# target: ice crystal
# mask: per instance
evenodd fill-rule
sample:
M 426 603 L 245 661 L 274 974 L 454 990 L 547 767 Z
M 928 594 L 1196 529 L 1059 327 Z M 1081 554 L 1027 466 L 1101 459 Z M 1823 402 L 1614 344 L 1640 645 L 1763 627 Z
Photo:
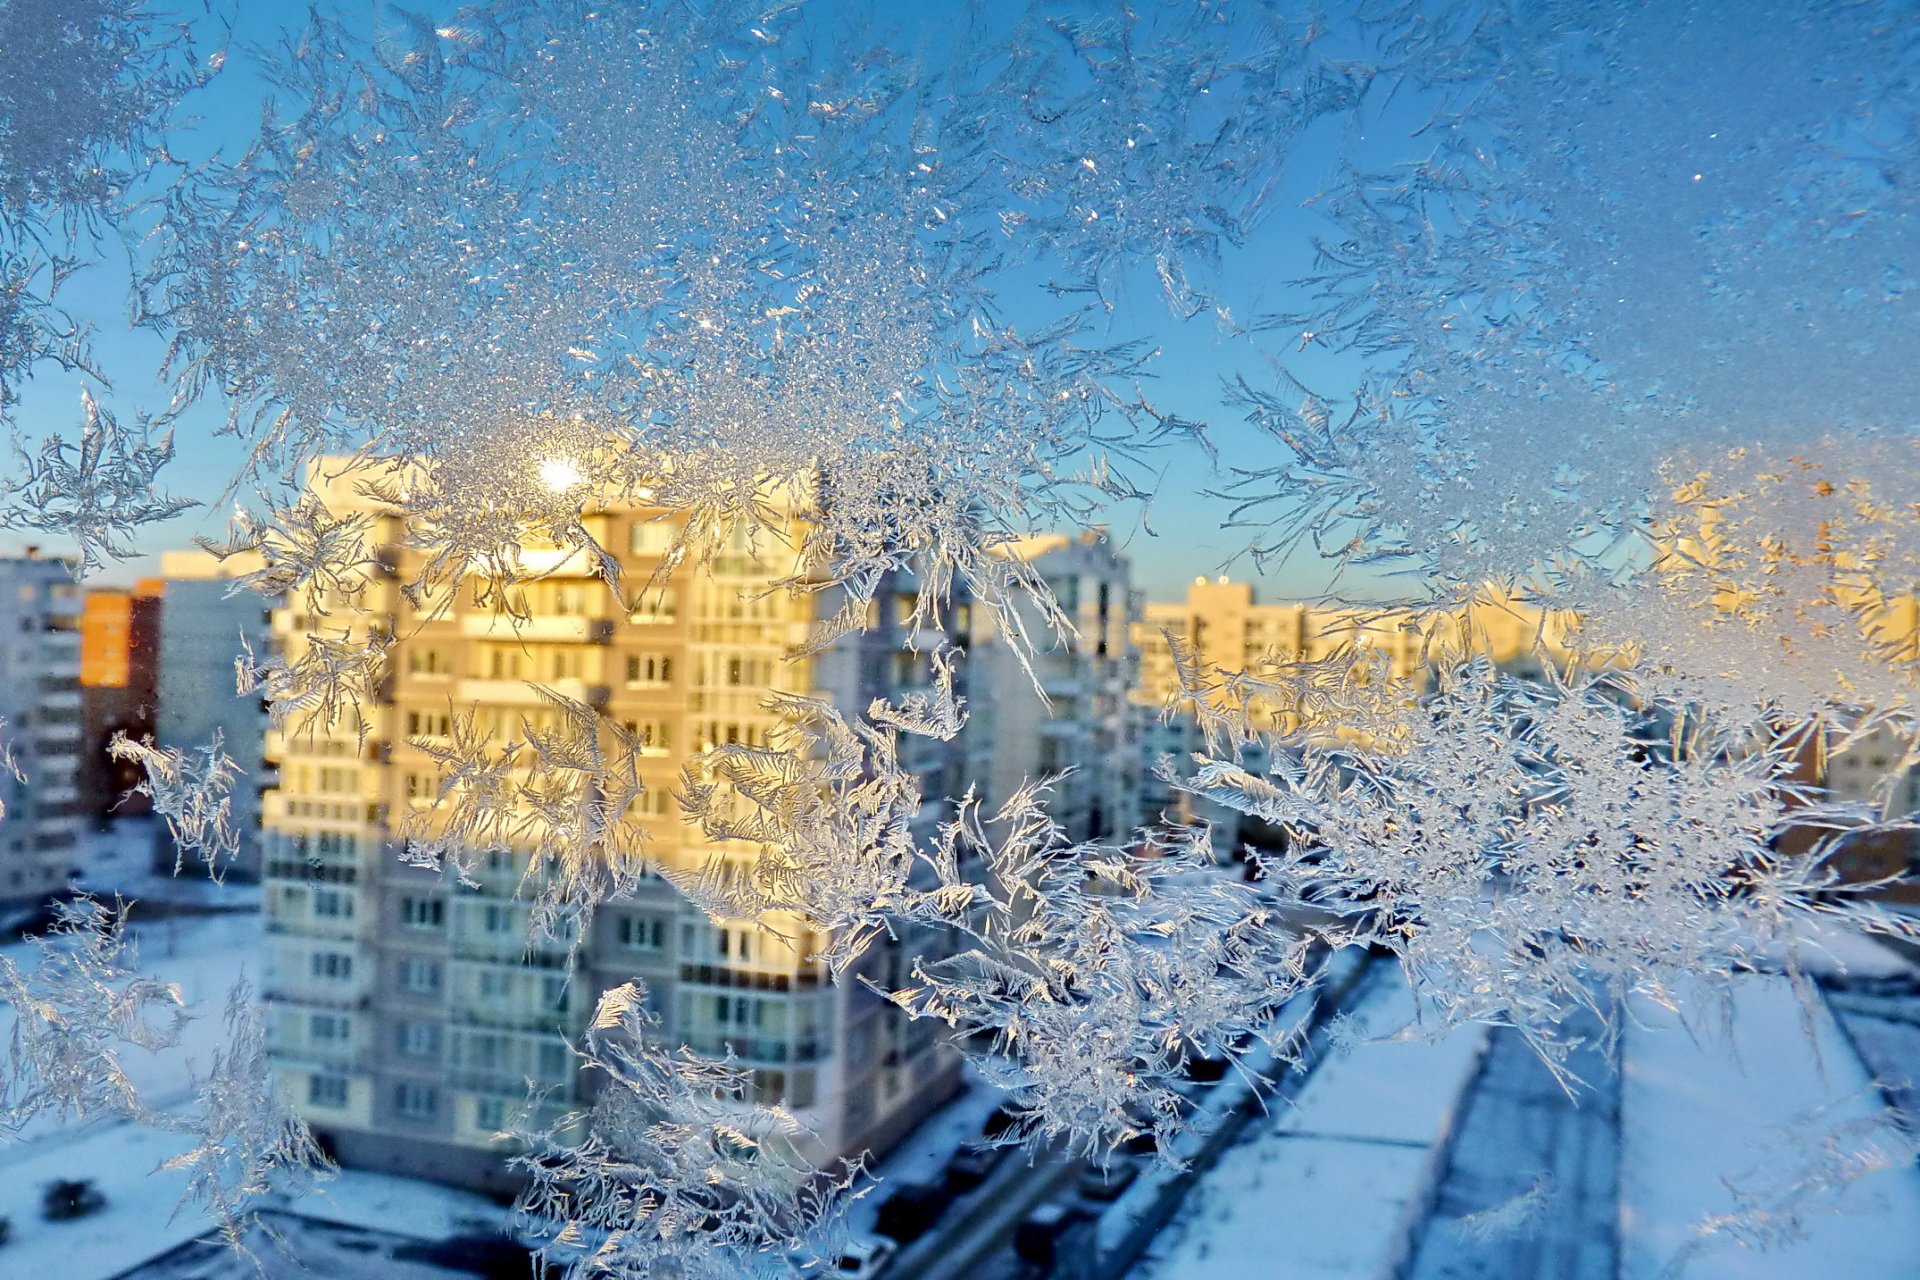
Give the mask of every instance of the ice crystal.
M 244 1253 L 243 1237 L 256 1220 L 249 1206 L 269 1190 L 292 1191 L 303 1189 L 333 1168 L 304 1122 L 287 1109 L 269 1060 L 265 1025 L 249 984 L 243 979 L 230 990 L 225 1011 L 226 1035 L 203 1076 L 193 1081 L 194 1104 L 183 1118 L 168 1117 L 193 1137 L 193 1147 L 163 1162 L 161 1170 L 189 1175 L 179 1208 L 193 1204 L 214 1216 L 229 1247 Z
M 1556 1186 L 1550 1175 L 1541 1175 L 1523 1191 L 1488 1209 L 1454 1218 L 1450 1225 L 1454 1231 L 1471 1240 L 1486 1243 L 1536 1234 L 1546 1214 L 1552 1209 L 1556 1196 Z
M 962 935 L 961 949 L 948 956 L 916 961 L 912 985 L 891 994 L 914 1017 L 937 1017 L 962 1034 L 987 1033 L 994 1051 L 974 1054 L 977 1065 L 1009 1092 L 1016 1121 L 1009 1140 L 1056 1140 L 1100 1158 L 1136 1135 L 1152 1134 L 1164 1160 L 1188 1116 L 1181 1083 L 1190 1057 L 1238 1059 L 1269 1034 L 1277 1007 L 1316 980 L 1307 941 L 1289 931 L 1269 901 L 1218 866 L 1203 827 L 1156 832 L 1157 845 L 1140 851 L 1068 842 L 1044 811 L 1044 788 L 1029 785 L 987 820 L 973 801 L 964 802 L 942 833 L 945 879 L 977 855 L 993 892 L 949 897 L 947 923 Z
M 248 589 L 271 600 L 296 602 L 315 617 L 329 616 L 329 605 L 351 607 L 358 602 L 374 566 L 367 555 L 365 540 L 372 518 L 364 513 L 335 517 L 320 497 L 309 490 L 290 503 L 271 506 L 259 517 L 241 508 L 236 513 L 233 532 L 227 542 L 217 544 L 206 538 L 195 539 L 202 549 L 223 560 L 243 552 L 258 552 L 264 567 L 237 577 L 228 594 Z
M 1316 205 L 1327 217 L 1310 305 L 1277 309 L 1254 328 L 1364 356 L 1377 380 L 1350 402 L 1291 380 L 1241 389 L 1254 421 L 1272 435 L 1282 462 L 1244 464 L 1243 496 L 1278 516 L 1272 551 L 1309 532 L 1331 556 L 1412 563 L 1448 594 L 1530 574 L 1572 554 L 1594 555 L 1632 526 L 1657 487 L 1658 461 L 1684 445 L 1776 441 L 1809 424 L 1905 430 L 1916 394 L 1911 255 L 1915 194 L 1897 175 L 1920 148 L 1912 75 L 1920 60 L 1920 30 L 1906 4 L 1602 6 L 1461 0 L 1443 5 L 1395 3 L 1370 16 L 1379 80 L 1419 107 L 1417 144 L 1401 156 L 1357 156 Z M 1792 87 L 1775 96 L 1750 92 L 1759 74 Z
M 0 49 L 7 51 L 0 73 L 0 425 L 10 421 L 20 381 L 42 362 L 84 371 L 91 362 L 84 330 L 58 303 L 59 291 L 99 238 L 126 225 L 137 187 L 157 169 L 171 167 L 161 135 L 180 98 L 210 74 L 195 66 L 194 44 L 157 4 L 142 0 L 9 0 L 0 6 Z
M 1749 1251 L 1766 1252 L 1807 1239 L 1809 1216 L 1847 1211 L 1842 1199 L 1859 1180 L 1881 1173 L 1910 1171 L 1920 1154 L 1909 1117 L 1888 1109 L 1837 1121 L 1832 1113 L 1859 1101 L 1856 1094 L 1796 1118 L 1759 1144 L 1766 1158 L 1755 1166 L 1722 1179 L 1737 1205 L 1732 1212 L 1705 1216 L 1661 1273 L 1661 1280 L 1681 1280 L 1698 1257 L 1712 1250 L 1736 1245 Z
M 137 553 L 128 535 L 138 526 L 172 517 L 199 504 L 193 501 L 171 498 L 155 489 L 158 472 L 173 456 L 172 432 L 155 437 L 145 425 L 137 432 L 120 427 L 113 415 L 101 407 L 90 393 L 83 391 L 84 422 L 78 446 L 58 436 L 45 438 L 36 454 L 24 455 L 22 477 L 0 489 L 0 528 L 32 529 L 71 536 L 81 549 L 75 576 L 96 572 L 108 560 L 124 559 Z
M 373 701 L 384 680 L 393 635 L 380 627 L 322 627 L 298 637 L 284 654 L 257 654 L 243 635 L 235 662 L 237 695 L 257 694 L 265 701 L 274 725 L 311 733 L 344 727 L 354 729 L 363 743 L 372 726 L 360 707 Z
M 750 1073 L 664 1044 L 660 1021 L 646 1008 L 646 988 L 632 982 L 604 992 L 577 1054 L 605 1076 L 591 1107 L 544 1130 L 520 1135 L 530 1148 L 510 1161 L 531 1183 L 516 1205 L 522 1227 L 543 1241 L 539 1256 L 571 1277 L 646 1280 L 668 1274 L 692 1280 L 734 1280 L 743 1275 L 787 1275 L 789 1251 L 810 1251 L 836 1218 L 862 1173 L 857 1164 L 829 1170 L 812 1165 L 803 1151 L 808 1136 L 797 1120 L 781 1108 L 742 1102 L 750 1088 Z
M 216 729 L 213 739 L 190 755 L 178 747 L 156 748 L 151 741 L 137 742 L 117 732 L 107 749 L 114 759 L 137 761 L 146 775 L 133 791 L 151 798 L 154 812 L 164 818 L 176 846 L 175 876 L 183 869 L 188 850 L 193 850 L 216 882 L 222 879 L 225 866 L 240 853 L 240 832 L 233 826 L 230 791 L 235 780 L 245 772 L 223 750 L 223 734 Z
M 38 1116 L 89 1118 L 104 1114 L 150 1123 L 153 1113 L 125 1071 L 121 1057 L 128 1046 L 154 1053 L 176 1045 L 186 1016 L 179 988 L 139 974 L 134 944 L 126 935 L 126 910 L 84 897 L 57 905 L 55 927 L 31 940 L 36 962 L 28 967 L 0 954 L 0 999 L 11 1007 L 15 1020 L 8 1047 L 6 1071 L 0 1078 L 0 1127 L 16 1131 Z
M 480 727 L 476 711 L 449 707 L 449 737 L 412 740 L 440 769 L 436 794 L 408 815 L 402 826 L 409 861 L 453 870 L 462 880 L 472 880 L 472 857 L 489 849 L 516 849 L 527 859 L 521 886 L 535 902 L 529 925 L 534 936 L 584 938 L 596 904 L 630 896 L 645 871 L 644 830 L 633 808 L 646 790 L 637 774 L 637 760 L 645 744 L 635 733 L 582 702 L 540 685 L 530 686 L 548 710 L 548 727 L 523 720 L 520 737 L 501 740 Z
M 907 693 L 897 705 L 877 697 L 869 707 L 868 718 L 873 724 L 889 726 L 902 732 L 949 741 L 959 734 L 967 719 L 966 698 L 955 693 L 956 668 L 963 655 L 962 650 L 948 645 L 931 655 L 932 688 Z
M 1832 862 L 1849 835 L 1872 827 L 1876 815 L 1858 806 L 1819 804 L 1792 777 L 1793 761 L 1782 747 L 1682 717 L 1665 723 L 1610 696 L 1606 682 L 1540 685 L 1499 675 L 1479 662 L 1462 669 L 1422 702 L 1408 741 L 1399 747 L 1305 745 L 1276 752 L 1270 774 L 1201 756 L 1181 783 L 1194 793 L 1277 824 L 1288 834 L 1287 850 L 1258 858 L 1273 889 L 1344 919 L 1344 941 L 1385 947 L 1400 958 L 1419 994 L 1445 1018 L 1514 1024 L 1550 1059 L 1560 1055 L 1554 1029 L 1580 1005 L 1605 1015 L 1629 991 L 1663 995 L 1683 977 L 1726 980 L 1813 917 L 1841 917 L 1859 927 L 1912 936 L 1912 924 L 1841 892 Z M 1806 852 L 1790 852 L 1789 832 Z
M 784 717 L 780 736 L 766 747 L 724 743 L 688 762 L 681 789 L 682 812 L 709 840 L 747 843 L 757 850 L 750 862 L 720 851 L 695 872 L 668 872 L 687 895 L 715 916 L 752 919 L 790 912 L 832 938 L 824 956 L 836 971 L 844 970 L 893 921 L 918 913 L 920 892 L 914 881 L 923 857 L 915 826 L 922 798 L 916 780 L 900 766 L 894 731 L 847 720 L 827 702 L 788 695 L 773 698 L 768 705 Z M 973 894 L 961 890 L 963 905 Z
M 1635 684 L 1674 705 L 1698 704 L 1718 715 L 1803 728 L 1825 723 L 1847 734 L 1882 724 L 1912 736 L 1920 687 L 1920 650 L 1916 650 L 1914 598 L 1920 579 L 1920 451 L 1913 440 L 1826 437 L 1801 450 L 1754 447 L 1699 461 L 1695 470 L 1677 475 L 1650 522 L 1651 567 L 1624 588 L 1577 575 L 1560 585 L 1558 599 L 1577 610 L 1579 643 L 1631 656 Z
M 592 12 L 533 0 L 473 10 L 443 27 L 410 21 L 369 49 L 325 19 L 292 40 L 276 68 L 298 110 L 266 130 L 228 176 L 225 200 L 176 209 L 166 228 L 155 308 L 173 320 L 184 395 L 230 387 L 235 430 L 254 441 L 257 462 L 295 465 L 324 445 L 369 446 L 411 478 L 384 488 L 429 556 L 423 582 L 469 569 L 506 580 L 529 534 L 594 554 L 610 581 L 618 568 L 579 523 L 583 501 L 645 498 L 688 515 L 666 566 L 705 557 L 735 529 L 767 527 L 769 491 L 791 495 L 812 522 L 795 588 L 843 587 L 852 598 L 816 644 L 857 625 L 883 576 L 915 557 L 923 612 L 935 613 L 958 584 L 991 609 L 1037 585 L 996 548 L 1036 525 L 1080 520 L 1098 498 L 1136 493 L 1121 473 L 1127 456 L 1193 429 L 1130 389 L 1150 352 L 1142 344 L 1096 342 L 1085 301 L 1055 301 L 1016 325 L 998 301 L 1019 258 L 1074 257 L 1105 293 L 1124 255 L 1148 250 L 1183 310 L 1193 293 L 1184 264 L 1236 238 L 1265 171 L 1220 150 L 1242 134 L 1296 129 L 1322 109 L 1282 101 L 1286 72 L 1309 59 L 1304 46 L 1265 34 L 1233 56 L 1237 27 L 1208 18 L 1094 21 L 1037 15 L 1019 20 L 1012 69 L 933 57 L 912 63 L 873 49 L 859 21 L 737 3 Z M 1030 109 L 1086 124 L 1068 136 L 1003 111 L 1008 76 L 1027 80 Z M 1274 112 L 1224 116 L 1208 94 L 1228 83 L 1264 93 Z M 1204 74 L 1186 51 L 1156 52 L 1174 28 L 1213 52 Z M 1241 192 L 1195 199 L 1202 172 Z M 1152 197 L 1115 195 L 1152 176 Z M 1002 215 L 1038 234 L 1009 240 Z
M 18 784 L 27 784 L 28 778 L 17 758 L 15 744 L 4 735 L 7 723 L 4 717 L 0 717 L 0 774 L 10 775 Z M 4 799 L 0 797 L 0 822 L 6 818 L 6 808 Z

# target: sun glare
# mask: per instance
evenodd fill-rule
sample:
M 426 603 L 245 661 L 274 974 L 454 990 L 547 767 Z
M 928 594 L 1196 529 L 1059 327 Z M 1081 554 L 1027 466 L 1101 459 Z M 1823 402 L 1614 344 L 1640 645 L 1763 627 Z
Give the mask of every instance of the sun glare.
M 556 492 L 564 491 L 581 483 L 584 477 L 577 465 L 569 459 L 557 457 L 544 460 L 539 464 L 539 474 L 542 481 L 548 488 Z

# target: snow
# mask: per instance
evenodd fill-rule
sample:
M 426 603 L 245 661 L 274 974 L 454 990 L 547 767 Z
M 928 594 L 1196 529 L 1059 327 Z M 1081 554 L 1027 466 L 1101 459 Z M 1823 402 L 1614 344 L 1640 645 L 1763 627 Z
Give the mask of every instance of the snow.
M 344 1168 L 338 1175 L 311 1191 L 296 1197 L 275 1197 L 272 1203 L 288 1212 L 319 1221 L 410 1236 L 422 1240 L 437 1240 L 465 1234 L 505 1230 L 510 1221 L 510 1211 L 475 1193 L 426 1181 Z
M 1818 1134 L 1873 1116 L 1881 1104 L 1867 1072 L 1823 1005 L 1804 1006 L 1782 977 L 1751 975 L 1734 983 L 1724 1024 L 1695 1010 L 1692 1026 L 1667 1008 L 1639 1007 L 1627 1031 L 1622 1096 L 1621 1226 L 1623 1280 L 1657 1280 L 1711 1215 L 1730 1215 L 1740 1209 L 1731 1188 L 1758 1178 L 1789 1180 L 1818 1153 L 1793 1135 L 1811 1124 Z M 1685 1261 L 1686 1280 L 1863 1280 L 1920 1275 L 1920 1177 L 1911 1166 L 1852 1181 L 1805 1219 L 1805 1239 L 1762 1253 L 1724 1237 L 1702 1242 Z
M 1445 1138 L 1459 1101 L 1461 1085 L 1472 1075 L 1485 1048 L 1486 1028 L 1467 1027 L 1438 1040 L 1381 1040 L 1411 1028 L 1416 1036 L 1414 1000 L 1403 979 L 1397 976 L 1374 987 L 1352 1013 L 1351 1030 L 1365 1038 L 1343 1058 L 1335 1058 L 1310 1075 L 1291 1108 L 1279 1116 L 1280 1132 L 1351 1140 L 1428 1146 Z
M 1470 1026 L 1438 1040 L 1365 1040 L 1317 1067 L 1292 1103 L 1232 1149 L 1201 1179 L 1137 1273 L 1144 1280 L 1266 1280 L 1283 1263 L 1288 1280 L 1389 1280 L 1403 1265 L 1445 1157 L 1459 1102 L 1477 1071 L 1486 1041 L 1486 1029 Z M 1366 1037 L 1389 1037 L 1411 1023 L 1415 1004 L 1397 969 L 1376 979 L 1353 1013 L 1353 1028 Z

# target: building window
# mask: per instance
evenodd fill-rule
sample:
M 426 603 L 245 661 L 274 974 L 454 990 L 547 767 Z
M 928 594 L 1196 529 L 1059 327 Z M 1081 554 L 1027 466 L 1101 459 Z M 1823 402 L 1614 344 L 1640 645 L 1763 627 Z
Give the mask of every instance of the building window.
M 441 984 L 440 967 L 437 962 L 413 957 L 401 959 L 399 970 L 400 987 L 407 993 L 422 995 L 433 995 L 439 992 Z
M 632 552 L 637 555 L 656 556 L 666 553 L 670 548 L 677 530 L 673 525 L 657 520 L 635 523 L 632 527 L 630 544 Z
M 507 1105 L 503 1099 L 491 1097 L 477 1098 L 475 1117 L 476 1128 L 496 1132 L 506 1129 L 507 1124 Z
M 630 654 L 627 659 L 627 681 L 630 685 L 651 686 L 665 685 L 671 683 L 671 658 L 668 654 Z
M 762 1023 L 762 1004 L 758 1001 L 740 996 L 715 996 L 715 1018 L 719 1023 L 740 1027 L 759 1027 Z
M 630 949 L 654 951 L 662 951 L 664 944 L 664 921 L 658 917 L 623 916 L 619 918 L 617 926 L 618 939 L 621 945 Z
M 438 1114 L 439 1104 L 438 1090 L 430 1085 L 412 1081 L 403 1081 L 396 1085 L 394 1097 L 395 1109 L 401 1116 L 411 1119 L 425 1120 L 434 1118 Z
M 309 1035 L 312 1040 L 318 1042 L 342 1042 L 348 1040 L 350 1036 L 351 1023 L 346 1017 L 333 1014 L 315 1013 L 310 1016 Z
M 493 903 L 483 905 L 482 918 L 483 931 L 489 934 L 503 934 L 516 932 L 516 919 L 514 910 L 511 906 Z
M 478 976 L 478 993 L 483 998 L 493 999 L 507 997 L 511 986 L 511 974 L 495 969 L 482 969 Z
M 441 1042 L 440 1027 L 433 1023 L 406 1021 L 398 1023 L 396 1041 L 398 1052 L 403 1056 L 414 1058 L 433 1058 L 439 1055 Z
M 349 894 L 333 889 L 316 889 L 314 895 L 313 912 L 316 917 L 341 918 L 351 918 L 353 914 L 353 899 Z
M 667 755 L 670 749 L 669 733 L 666 722 L 657 720 L 628 720 L 623 723 L 629 734 L 638 740 L 640 753 L 646 755 Z
M 446 652 L 436 648 L 411 648 L 408 657 L 410 674 L 418 676 L 443 676 L 451 673 L 451 662 Z
M 438 898 L 403 897 L 400 904 L 400 922 L 409 928 L 424 929 L 438 929 L 444 925 L 445 902 Z
M 346 981 L 352 977 L 352 955 L 327 951 L 315 951 L 310 958 L 311 973 L 314 978 L 330 981 Z
M 662 587 L 655 591 L 643 591 L 630 612 L 630 620 L 636 623 L 671 623 L 677 615 L 677 599 L 675 589 L 671 587 Z
M 540 1073 L 543 1079 L 556 1080 L 564 1078 L 569 1068 L 569 1053 L 564 1044 L 551 1039 L 543 1039 L 540 1043 Z
M 424 712 L 410 709 L 407 713 L 407 732 L 410 737 L 445 738 L 451 734 L 451 715 L 446 712 Z
M 334 1109 L 344 1108 L 348 1102 L 349 1081 L 341 1076 L 316 1074 L 308 1077 L 307 1098 L 309 1105 Z

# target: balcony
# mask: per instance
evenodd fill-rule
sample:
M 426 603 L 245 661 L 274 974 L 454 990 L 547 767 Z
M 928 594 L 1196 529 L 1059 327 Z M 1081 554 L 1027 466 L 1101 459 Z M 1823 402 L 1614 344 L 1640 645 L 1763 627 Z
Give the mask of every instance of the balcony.
M 370 1057 L 364 1046 L 290 1038 L 285 1039 L 269 1036 L 268 1052 L 276 1065 L 322 1074 L 359 1073 L 369 1069 Z
M 461 679 L 456 686 L 456 702 L 483 705 L 538 706 L 543 701 L 531 683 L 519 680 L 491 679 Z M 555 692 L 579 702 L 597 707 L 605 704 L 610 696 L 610 688 L 604 684 L 591 684 L 581 679 L 564 679 L 539 683 Z
M 500 614 L 464 614 L 459 620 L 460 635 L 470 638 L 517 642 L 560 642 L 605 644 L 611 639 L 615 625 L 610 619 L 574 616 L 539 616 L 519 620 Z

